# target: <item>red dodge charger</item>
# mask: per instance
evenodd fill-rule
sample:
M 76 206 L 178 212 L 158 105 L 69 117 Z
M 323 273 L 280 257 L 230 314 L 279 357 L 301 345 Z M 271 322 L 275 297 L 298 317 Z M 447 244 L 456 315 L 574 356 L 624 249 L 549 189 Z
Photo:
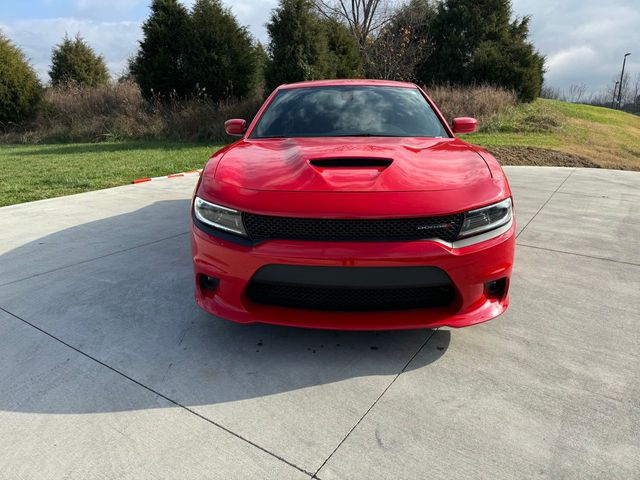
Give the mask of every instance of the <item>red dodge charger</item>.
M 487 151 L 461 141 L 455 134 L 474 132 L 477 122 L 471 118 L 455 118 L 451 128 L 426 93 L 414 84 L 371 80 L 328 80 L 282 85 L 273 92 L 248 126 L 244 120 L 234 119 L 225 122 L 226 133 L 243 138 L 211 156 L 196 187 L 192 207 L 192 242 L 196 302 L 215 316 L 242 323 L 256 322 L 328 329 L 372 330 L 467 326 L 492 319 L 506 310 L 514 254 L 515 224 L 510 186 L 499 164 Z

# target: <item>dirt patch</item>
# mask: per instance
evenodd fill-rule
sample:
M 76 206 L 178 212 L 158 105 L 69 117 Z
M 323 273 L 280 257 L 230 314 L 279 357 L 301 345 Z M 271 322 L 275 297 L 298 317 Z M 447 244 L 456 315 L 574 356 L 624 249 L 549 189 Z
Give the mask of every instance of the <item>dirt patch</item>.
M 591 160 L 577 155 L 542 148 L 532 147 L 508 146 L 495 146 L 488 149 L 502 165 L 518 165 L 576 167 L 595 168 L 600 168 L 602 167 Z

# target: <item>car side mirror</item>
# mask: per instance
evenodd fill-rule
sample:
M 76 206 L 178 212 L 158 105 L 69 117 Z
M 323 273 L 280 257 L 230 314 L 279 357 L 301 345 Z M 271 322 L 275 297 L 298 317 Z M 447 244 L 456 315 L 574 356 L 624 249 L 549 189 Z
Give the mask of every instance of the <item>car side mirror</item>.
M 453 132 L 458 134 L 462 134 L 471 133 L 477 130 L 477 121 L 475 118 L 467 117 L 458 117 L 453 119 Z
M 226 133 L 231 136 L 241 136 L 245 134 L 246 128 L 246 121 L 243 119 L 228 119 L 224 125 Z

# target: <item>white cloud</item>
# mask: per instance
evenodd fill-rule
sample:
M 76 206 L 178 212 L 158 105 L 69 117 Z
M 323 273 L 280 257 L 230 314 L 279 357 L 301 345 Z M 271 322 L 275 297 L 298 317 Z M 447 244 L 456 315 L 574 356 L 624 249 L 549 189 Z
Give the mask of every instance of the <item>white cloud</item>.
M 111 8 L 115 9 L 126 8 L 132 8 L 137 5 L 145 3 L 145 0 L 74 0 L 73 5 L 78 9 L 82 10 L 86 10 L 94 8 Z
M 125 21 L 115 22 L 104 22 L 72 18 L 55 18 L 49 19 L 22 20 L 0 25 L 0 27 L 14 43 L 22 49 L 35 67 L 38 74 L 43 81 L 48 81 L 48 71 L 50 67 L 50 58 L 53 47 L 59 43 L 65 34 L 74 35 L 78 33 L 88 42 L 97 53 L 103 56 L 112 75 L 117 76 L 124 70 L 128 57 L 135 53 L 138 45 L 137 41 L 141 36 L 140 22 Z
M 514 11 L 519 15 L 531 14 L 531 39 L 538 50 L 547 57 L 547 66 L 546 82 L 555 87 L 566 89 L 572 84 L 584 83 L 590 92 L 595 92 L 612 89 L 615 78 L 619 77 L 623 54 L 630 51 L 634 54 L 627 61 L 627 70 L 633 77 L 640 72 L 640 28 L 640 10 L 637 0 L 610 0 L 603 2 L 592 0 L 566 0 L 561 2 L 533 0 L 513 0 Z
M 575 68 L 575 66 L 585 62 L 592 62 L 596 57 L 596 53 L 593 48 L 586 46 L 579 46 L 559 51 L 549 56 L 546 63 L 549 70 L 555 73 Z
M 137 7 L 146 3 L 146 0 L 73 0 L 73 13 L 74 17 L 87 18 L 97 20 L 114 20 L 124 18 L 129 14 Z
M 234 3 L 231 8 L 241 24 L 247 26 L 254 37 L 264 44 L 268 42 L 268 37 L 265 26 L 268 21 L 271 14 L 271 10 L 277 6 L 277 0 L 252 0 L 244 3 Z

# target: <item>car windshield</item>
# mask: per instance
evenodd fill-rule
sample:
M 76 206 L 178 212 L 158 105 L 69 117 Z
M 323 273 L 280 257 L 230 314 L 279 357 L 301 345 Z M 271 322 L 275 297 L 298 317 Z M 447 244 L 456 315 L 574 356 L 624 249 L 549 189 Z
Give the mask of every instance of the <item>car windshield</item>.
M 409 137 L 447 137 L 448 135 L 441 122 L 420 91 L 414 88 L 371 86 L 325 86 L 284 89 L 279 91 L 263 113 L 252 133 L 250 138 L 321 137 L 358 136 Z

